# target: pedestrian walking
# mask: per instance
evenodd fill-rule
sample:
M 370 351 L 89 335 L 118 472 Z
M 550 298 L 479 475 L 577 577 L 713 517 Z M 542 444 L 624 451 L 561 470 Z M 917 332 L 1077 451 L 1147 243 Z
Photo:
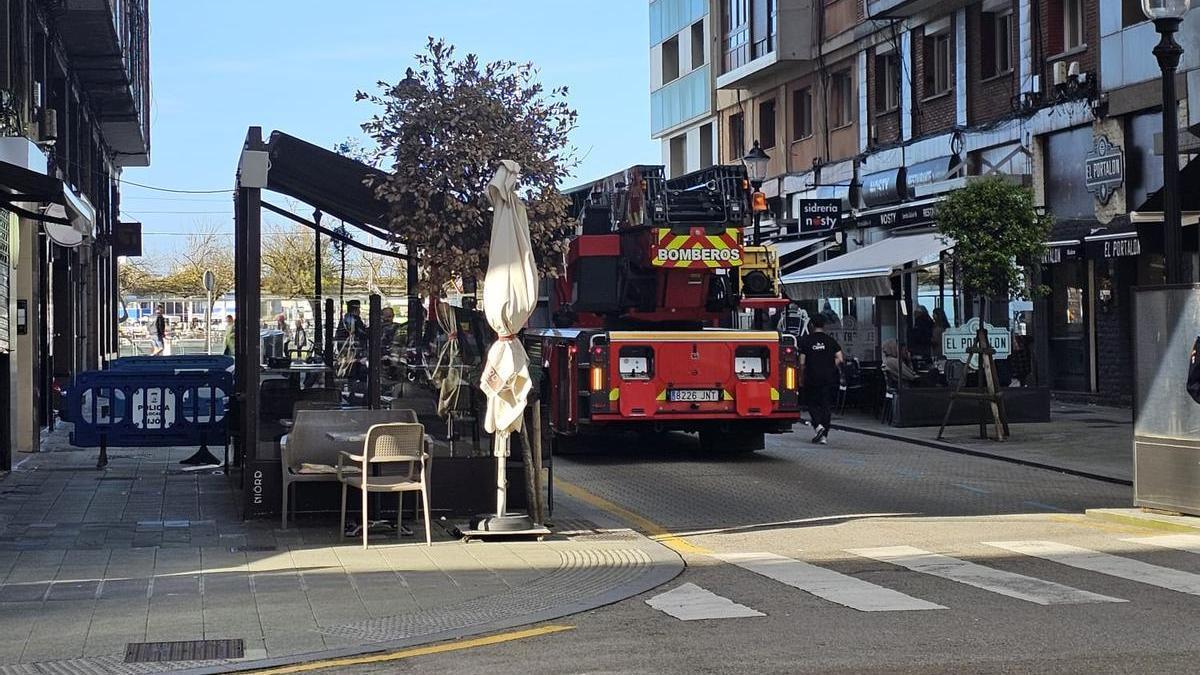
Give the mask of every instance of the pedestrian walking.
M 230 356 L 234 356 L 236 340 L 235 335 L 235 317 L 229 313 L 225 318 L 224 355 Z
M 163 313 L 165 308 L 161 305 L 157 305 L 155 312 L 155 316 L 153 332 L 151 337 L 152 347 L 151 356 L 157 356 L 161 355 L 165 352 L 166 344 L 167 322 Z
M 831 424 L 831 410 L 840 375 L 839 369 L 844 359 L 842 349 L 838 342 L 824 331 L 826 317 L 821 313 L 810 317 L 808 334 L 800 338 L 798 345 L 804 386 L 809 411 L 815 433 L 811 442 L 825 444 Z

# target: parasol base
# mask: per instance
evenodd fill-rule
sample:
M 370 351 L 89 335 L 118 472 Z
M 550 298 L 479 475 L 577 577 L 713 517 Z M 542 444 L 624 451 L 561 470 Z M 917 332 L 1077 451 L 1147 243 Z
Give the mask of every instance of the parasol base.
M 180 460 L 180 464 L 197 466 L 206 465 L 220 465 L 221 461 L 218 459 L 209 451 L 207 446 L 200 446 L 200 448 L 192 455 L 187 458 Z
M 463 537 L 467 539 L 477 538 L 481 539 L 493 536 L 534 536 L 541 537 L 551 534 L 550 530 L 533 522 L 527 514 L 511 513 L 504 516 L 486 515 L 477 516 L 470 521 L 469 528 L 460 532 Z

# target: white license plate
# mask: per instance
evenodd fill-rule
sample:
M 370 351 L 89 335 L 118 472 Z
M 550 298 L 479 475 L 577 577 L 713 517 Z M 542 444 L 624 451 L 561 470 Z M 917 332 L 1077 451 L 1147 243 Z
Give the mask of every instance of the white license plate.
M 669 400 L 675 402 L 716 402 L 720 400 L 720 394 L 719 390 L 699 389 L 680 389 L 668 391 Z

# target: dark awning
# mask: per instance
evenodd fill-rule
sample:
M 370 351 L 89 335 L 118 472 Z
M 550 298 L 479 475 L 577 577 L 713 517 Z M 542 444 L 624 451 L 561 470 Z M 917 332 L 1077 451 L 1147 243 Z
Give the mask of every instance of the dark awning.
M 388 176 L 381 170 L 279 131 L 273 131 L 267 144 L 270 166 L 267 176 L 267 186 L 270 190 L 293 197 L 313 206 L 335 218 L 356 226 L 384 226 L 389 205 L 375 196 L 374 189 L 366 184 L 368 179 L 383 180 Z
M 1189 162 L 1179 173 L 1179 183 L 1177 191 L 1180 202 L 1180 210 L 1184 212 L 1194 211 L 1200 211 L 1200 159 L 1196 159 Z M 1162 213 L 1163 207 L 1162 187 L 1149 196 L 1146 200 L 1136 211 L 1140 213 Z
M 12 163 L 0 161 L 0 186 L 13 194 L 15 201 L 46 202 L 65 204 L 63 181 L 51 176 Z

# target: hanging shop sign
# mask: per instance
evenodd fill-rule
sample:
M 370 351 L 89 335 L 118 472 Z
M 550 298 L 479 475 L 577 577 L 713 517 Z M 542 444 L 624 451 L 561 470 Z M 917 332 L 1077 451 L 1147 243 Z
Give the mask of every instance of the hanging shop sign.
M 954 158 L 950 156 L 946 156 L 935 159 L 917 163 L 906 168 L 905 175 L 905 181 L 908 194 L 913 196 L 915 187 L 945 180 L 949 176 Z
M 894 169 L 865 175 L 862 179 L 862 197 L 865 207 L 871 207 L 898 202 L 905 198 L 905 169 L 901 167 Z
M 142 224 L 138 222 L 117 222 L 114 231 L 114 252 L 116 256 L 137 257 L 142 256 Z
M 956 359 L 964 363 L 968 363 L 968 350 L 975 344 L 977 332 L 980 326 L 980 320 L 977 316 L 969 320 L 959 327 L 948 329 L 943 333 L 942 340 L 943 353 L 947 359 Z M 989 343 L 995 351 L 994 359 L 1007 359 L 1011 352 L 1011 333 L 1009 329 L 993 326 L 987 323 L 983 323 Z
M 1085 160 L 1085 185 L 1088 192 L 1093 194 L 1101 204 L 1106 204 L 1115 190 L 1119 189 L 1123 184 L 1124 178 L 1122 149 L 1110 141 L 1106 135 L 1101 134 L 1094 137 L 1092 150 L 1087 153 Z
M 1083 247 L 1082 242 L 1077 242 L 1049 244 L 1044 252 L 1042 256 L 1042 264 L 1056 264 L 1065 261 L 1078 259 L 1083 257 Z
M 1136 232 L 1110 236 L 1085 240 L 1087 258 L 1095 260 L 1137 256 L 1141 254 L 1142 250 L 1140 238 Z
M 835 229 L 841 220 L 842 216 L 842 199 L 800 199 L 799 230 L 800 234 L 825 232 Z

